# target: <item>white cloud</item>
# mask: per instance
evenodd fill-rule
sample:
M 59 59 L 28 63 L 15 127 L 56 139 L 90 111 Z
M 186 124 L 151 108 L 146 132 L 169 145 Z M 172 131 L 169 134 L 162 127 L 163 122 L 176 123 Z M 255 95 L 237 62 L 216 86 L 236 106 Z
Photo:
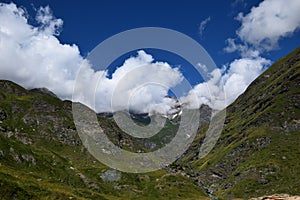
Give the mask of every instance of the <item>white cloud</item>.
M 227 102 L 230 103 L 240 94 L 244 91 L 247 86 L 259 75 L 263 72 L 265 68 L 271 64 L 270 60 L 263 58 L 260 54 L 264 52 L 272 50 L 278 47 L 278 42 L 281 38 L 292 35 L 300 26 L 300 0 L 289 0 L 285 1 L 279 0 L 264 0 L 256 7 L 252 7 L 251 11 L 247 14 L 239 13 L 236 19 L 241 22 L 241 27 L 236 31 L 238 38 L 234 39 L 230 38 L 227 41 L 228 46 L 223 49 L 227 52 L 239 51 L 241 58 L 235 60 L 229 64 L 229 71 L 224 76 L 223 81 L 226 92 Z
M 182 76 L 178 69 L 171 67 L 168 63 L 160 62 L 154 62 L 152 56 L 143 51 L 139 51 L 137 56 L 127 59 L 112 75 L 111 79 L 107 78 L 106 71 L 94 71 L 89 63 L 81 56 L 77 45 L 61 44 L 57 37 L 62 26 L 63 21 L 54 17 L 49 7 L 41 8 L 38 9 L 36 19 L 40 26 L 36 27 L 29 24 L 27 20 L 26 11 L 12 3 L 8 4 L 0 3 L 0 79 L 6 79 L 11 80 L 27 88 L 46 87 L 63 99 L 72 99 L 72 96 L 75 84 L 77 84 L 76 90 L 82 91 L 76 98 L 87 105 L 93 107 L 91 99 L 95 94 L 96 100 L 95 110 L 99 112 L 106 111 L 111 111 L 111 99 L 114 98 L 114 109 L 128 109 L 128 101 L 130 108 L 140 112 L 146 112 L 155 111 L 165 113 L 173 105 L 165 97 L 168 93 L 169 88 L 175 86 L 182 80 Z M 97 85 L 99 80 L 101 84 L 96 91 L 87 89 Z M 81 68 L 81 73 L 76 81 L 77 74 Z
M 213 78 L 220 80 L 215 84 L 210 81 L 197 85 L 190 93 L 196 94 L 201 101 L 206 102 L 214 108 L 222 108 L 222 106 L 217 103 L 222 97 L 226 97 L 226 105 L 228 105 L 234 101 L 239 95 L 243 93 L 253 80 L 259 76 L 271 63 L 271 61 L 261 56 L 261 53 L 272 50 L 278 46 L 279 39 L 290 35 L 296 31 L 300 26 L 300 1 L 296 0 L 290 0 L 286 1 L 278 0 L 265 0 L 256 7 L 253 7 L 249 13 L 245 15 L 241 12 L 236 19 L 240 21 L 241 25 L 237 32 L 237 38 L 231 38 L 227 39 L 227 46 L 223 49 L 228 53 L 237 51 L 240 55 L 240 59 L 236 59 L 226 66 L 225 74 L 221 69 L 217 76 L 213 74 Z M 206 87 L 211 88 L 215 88 L 216 93 L 211 92 L 207 91 Z
M 265 0 L 256 7 L 253 7 L 249 13 L 245 15 L 240 13 L 237 18 L 241 23 L 240 27 L 237 31 L 237 38 L 231 38 L 227 39 L 227 46 L 223 49 L 228 53 L 237 51 L 240 54 L 240 58 L 234 60 L 225 66 L 225 69 L 217 69 L 211 73 L 211 79 L 204 83 L 200 83 L 193 88 L 186 97 L 182 97 L 182 101 L 189 105 L 192 107 L 198 107 L 198 105 L 202 103 L 207 104 L 216 109 L 221 109 L 230 104 L 240 95 L 242 94 L 251 83 L 254 80 L 271 64 L 271 61 L 262 57 L 261 53 L 272 50 L 278 46 L 278 41 L 282 38 L 291 35 L 300 28 L 300 0 L 290 0 L 286 1 L 278 0 Z M 222 103 L 225 99 L 226 104 Z M 239 2 L 243 1 L 235 1 Z
M 259 76 L 270 63 L 270 61 L 264 58 L 257 56 L 258 57 L 246 58 L 241 58 L 235 60 L 227 66 L 222 69 L 216 69 L 210 73 L 211 77 L 207 82 L 201 83 L 197 85 L 191 90 L 187 96 L 181 98 L 181 101 L 188 105 L 191 108 L 196 108 L 203 104 L 208 104 L 211 108 L 219 110 L 222 109 L 232 103 L 239 95 L 243 93 L 253 80 Z
M 213 108 L 217 109 L 221 109 L 230 104 L 240 95 L 243 93 L 253 80 L 259 76 L 271 63 L 271 61 L 261 56 L 261 53 L 272 50 L 277 47 L 279 39 L 290 35 L 300 28 L 300 0 L 289 0 L 285 1 L 279 0 L 265 0 L 256 7 L 253 7 L 249 13 L 245 15 L 241 12 L 236 19 L 241 22 L 241 27 L 236 31 L 238 38 L 235 39 L 231 38 L 227 39 L 227 46 L 223 49 L 228 53 L 237 51 L 240 55 L 240 58 L 233 61 L 229 64 L 225 66 L 225 69 L 217 69 L 211 72 L 211 79 L 204 83 L 200 83 L 193 88 L 186 97 L 180 99 L 194 109 L 203 103 L 207 104 Z M 243 3 L 243 1 L 238 0 L 233 4 Z M 203 20 L 203 28 L 205 24 L 210 20 Z M 199 30 L 202 30 L 201 25 Z
M 197 63 L 197 65 L 200 69 L 202 71 L 206 73 L 208 72 L 208 69 L 206 65 L 201 63 Z
M 207 17 L 205 20 L 201 21 L 199 28 L 199 32 L 200 36 L 202 36 L 205 29 L 207 25 L 207 24 L 211 19 L 211 17 Z
M 201 83 L 197 85 L 191 90 L 189 91 L 188 95 L 183 97 L 180 99 L 183 104 L 187 105 L 188 108 L 193 108 L 191 109 L 199 108 L 200 105 L 203 104 L 209 105 L 211 108 L 219 110 L 224 108 L 226 106 L 225 104 L 224 91 L 221 85 L 222 74 L 223 70 L 218 68 L 210 72 L 211 78 L 207 82 Z
M 59 28 L 62 24 L 62 20 L 55 19 L 50 13 L 48 8 L 40 8 L 38 12 L 42 26 L 40 27 L 35 27 L 28 24 L 27 18 L 23 9 L 18 7 L 12 3 L 8 4 L 0 3 L 0 58 L 1 62 L 0 67 L 0 78 L 12 80 L 21 85 L 27 88 L 38 87 L 47 87 L 62 98 L 70 98 L 72 94 L 74 78 L 76 75 L 78 69 L 83 60 L 76 45 L 61 44 L 59 40 L 54 35 L 56 32 L 55 28 Z
M 139 51 L 137 56 L 127 59 L 122 66 L 118 68 L 112 75 L 111 80 L 105 76 L 101 77 L 99 81 L 99 85 L 96 90 L 96 99 L 99 100 L 96 104 L 96 110 L 103 111 L 110 111 L 111 109 L 114 111 L 128 109 L 138 112 L 159 112 L 165 114 L 170 107 L 170 103 L 165 100 L 165 96 L 167 96 L 169 88 L 172 88 L 182 81 L 183 77 L 177 68 L 172 68 L 168 63 L 162 62 L 155 62 L 151 55 L 147 54 L 143 51 Z M 156 109 L 159 104 L 160 109 Z
M 225 93 L 226 99 L 226 104 L 228 105 L 234 101 L 237 97 L 245 91 L 245 90 L 250 84 L 253 81 L 271 64 L 270 60 L 268 60 L 259 56 L 249 58 L 243 58 L 237 59 L 230 63 L 228 67 L 229 70 L 223 75 L 222 79 L 222 83 L 224 86 Z
M 54 18 L 51 10 L 49 6 L 45 6 L 47 7 L 41 7 L 38 11 L 36 17 L 36 21 L 40 23 L 42 25 L 41 27 L 43 30 L 43 32 L 48 34 L 49 35 L 59 35 L 60 33 L 60 29 L 62 28 L 63 22 L 61 19 L 58 19 Z
M 248 43 L 261 50 L 265 50 L 269 51 L 277 47 L 279 39 L 290 35 L 296 31 L 300 26 L 300 0 L 265 0 L 256 7 L 252 8 L 250 13 L 246 14 L 240 13 L 237 18 L 242 24 L 240 28 L 237 32 L 237 34 L 242 41 Z

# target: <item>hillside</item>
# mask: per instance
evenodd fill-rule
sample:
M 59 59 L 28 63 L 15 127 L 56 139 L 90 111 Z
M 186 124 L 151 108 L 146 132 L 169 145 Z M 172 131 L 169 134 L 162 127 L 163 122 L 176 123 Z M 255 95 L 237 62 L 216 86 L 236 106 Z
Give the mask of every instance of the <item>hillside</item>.
M 72 117 L 72 103 L 68 101 L 61 101 L 48 91 L 42 90 L 35 90 L 29 91 L 9 81 L 0 81 L 0 199 L 138 199 L 207 199 L 196 184 L 185 176 L 162 170 L 145 174 L 129 174 L 110 169 L 93 158 L 83 146 L 75 128 Z M 119 129 L 112 119 L 99 116 L 98 118 L 105 127 L 105 132 L 113 142 L 123 148 L 133 151 L 141 150 L 146 151 L 152 148 L 158 148 L 164 138 L 175 133 L 168 131 L 163 135 L 158 136 L 151 141 L 145 141 L 133 140 Z M 175 126 L 169 122 L 169 127 Z
M 277 193 L 300 194 L 300 103 L 300 47 L 275 63 L 252 83 L 242 95 L 232 104 L 227 109 L 227 115 L 224 128 L 222 134 L 213 150 L 209 155 L 202 159 L 197 158 L 197 151 L 201 143 L 202 137 L 198 137 L 186 155 L 176 163 L 176 166 L 184 169 L 197 181 L 200 186 L 206 188 L 208 192 L 223 199 L 241 198 L 246 199 L 250 197 L 254 197 Z

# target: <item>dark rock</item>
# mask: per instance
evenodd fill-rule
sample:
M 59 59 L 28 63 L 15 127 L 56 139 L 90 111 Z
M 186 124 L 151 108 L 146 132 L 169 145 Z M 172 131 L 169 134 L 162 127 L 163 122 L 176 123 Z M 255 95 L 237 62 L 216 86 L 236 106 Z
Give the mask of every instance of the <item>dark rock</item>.
M 7 117 L 7 113 L 3 110 L 0 110 L 0 121 L 4 121 Z
M 39 125 L 39 121 L 36 119 L 34 119 L 26 116 L 24 117 L 23 118 L 23 122 L 28 125 Z
M 109 112 L 104 112 L 100 113 L 97 113 L 98 116 L 106 118 L 110 118 L 113 117 L 113 113 Z
M 204 125 L 209 123 L 211 119 L 212 114 L 212 110 L 208 105 L 202 104 L 200 107 L 200 114 L 199 127 L 203 126 Z
M 8 130 L 5 128 L 0 126 L 0 131 L 2 132 L 6 132 Z
M 259 182 L 261 185 L 265 185 L 269 183 L 271 181 L 264 179 L 266 178 L 261 178 L 259 181 Z

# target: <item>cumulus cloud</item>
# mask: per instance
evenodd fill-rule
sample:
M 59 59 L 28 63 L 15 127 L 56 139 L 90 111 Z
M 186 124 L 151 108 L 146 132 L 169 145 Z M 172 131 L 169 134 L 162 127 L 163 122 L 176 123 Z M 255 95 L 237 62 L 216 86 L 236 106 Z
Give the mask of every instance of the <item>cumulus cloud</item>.
M 234 101 L 239 95 L 243 93 L 253 80 L 254 81 L 271 63 L 271 61 L 260 56 L 255 56 L 257 57 L 248 57 L 237 59 L 230 63 L 228 67 L 228 71 L 222 76 L 222 83 L 224 86 L 225 93 L 226 99 L 226 104 L 228 105 Z
M 76 45 L 61 44 L 59 40 L 53 35 L 58 33 L 56 31 L 62 24 L 62 20 L 54 18 L 51 14 L 48 7 L 39 9 L 37 17 L 42 26 L 36 27 L 29 24 L 24 10 L 12 3 L 8 4 L 0 3 L 0 58 L 1 62 L 0 67 L 0 78 L 12 80 L 17 83 L 27 88 L 40 87 L 46 87 L 54 92 L 63 99 L 71 97 L 73 89 L 74 78 L 80 65 L 83 60 Z
M 246 14 L 241 13 L 237 16 L 237 20 L 241 22 L 241 26 L 237 33 L 241 40 L 252 45 L 256 48 L 269 51 L 277 47 L 279 39 L 290 35 L 297 30 L 300 26 L 300 0 L 289 0 L 285 1 L 279 0 L 265 0 L 256 7 L 252 8 L 250 13 Z
M 80 89 L 76 94 L 81 102 L 85 102 L 89 105 L 93 105 L 93 91 L 95 91 L 96 100 L 95 105 L 95 110 L 102 111 L 108 111 L 129 110 L 142 113 L 157 112 L 166 114 L 171 107 L 174 106 L 174 102 L 168 101 L 166 97 L 170 88 L 174 87 L 182 81 L 183 77 L 177 68 L 172 68 L 167 62 L 155 62 L 152 56 L 143 51 L 138 51 L 137 56 L 127 59 L 122 66 L 118 67 L 111 77 L 112 78 L 108 78 L 106 73 L 102 73 L 94 82 L 89 84 L 97 85 L 96 87 L 91 89 L 89 94 L 85 94 L 90 90 Z M 81 77 L 85 77 L 85 74 L 79 74 L 79 78 L 78 81 L 80 81 Z M 78 85 L 86 85 L 81 83 Z
M 40 7 L 38 10 L 36 17 L 36 21 L 41 24 L 41 28 L 45 34 L 52 35 L 58 35 L 60 34 L 60 30 L 63 24 L 63 21 L 60 19 L 56 19 L 53 15 L 51 10 L 49 6 L 45 6 L 47 7 Z
M 270 60 L 263 58 L 262 53 L 272 50 L 278 47 L 278 43 L 281 38 L 289 36 L 299 29 L 300 25 L 300 14 L 299 10 L 300 6 L 300 1 L 296 0 L 280 1 L 282 0 L 265 0 L 256 7 L 252 7 L 251 11 L 247 14 L 239 13 L 236 18 L 241 24 L 240 28 L 236 31 L 237 38 L 231 38 L 227 39 L 227 45 L 224 49 L 227 53 L 239 51 L 240 58 L 233 61 L 225 66 L 226 69 L 220 78 L 220 82 L 219 89 L 223 86 L 226 99 L 226 105 L 228 105 L 234 101 L 240 94 L 242 94 L 252 81 L 256 78 L 271 64 Z
M 189 91 L 188 95 L 185 96 L 180 98 L 181 102 L 189 108 L 192 109 L 200 108 L 198 107 L 202 104 L 204 104 L 208 105 L 212 108 L 218 110 L 222 109 L 226 106 L 225 104 L 224 89 L 221 85 L 222 74 L 223 70 L 218 68 L 209 73 L 211 78 L 207 81 L 199 84 Z
M 296 0 L 280 1 L 282 0 L 264 0 L 256 7 L 252 7 L 251 11 L 247 14 L 239 13 L 236 18 L 241 24 L 240 28 L 236 31 L 237 37 L 236 39 L 230 38 L 227 41 L 228 46 L 223 49 L 227 52 L 239 52 L 242 58 L 235 60 L 229 64 L 229 72 L 223 77 L 228 80 L 224 81 L 225 88 L 232 87 L 232 94 L 227 96 L 228 102 L 232 101 L 237 94 L 242 92 L 255 78 L 263 72 L 265 68 L 271 64 L 271 61 L 262 57 L 261 54 L 272 50 L 278 47 L 278 43 L 280 39 L 291 35 L 300 28 L 300 1 Z
M 290 36 L 299 29 L 300 25 L 300 12 L 297 11 L 300 9 L 300 1 L 296 0 L 280 1 L 282 0 L 264 0 L 256 7 L 252 7 L 250 12 L 246 14 L 242 13 L 239 13 L 236 18 L 241 24 L 239 28 L 236 32 L 236 38 L 231 38 L 227 39 L 227 45 L 224 49 L 225 51 L 230 53 L 236 51 L 240 52 L 242 57 L 250 56 L 254 53 L 262 53 L 276 49 L 278 46 L 279 39 Z
M 258 57 L 236 59 L 228 65 L 223 67 L 222 69 L 216 69 L 209 73 L 211 77 L 207 82 L 201 83 L 197 85 L 191 90 L 187 96 L 181 98 L 181 101 L 188 105 L 188 107 L 192 108 L 196 108 L 203 104 L 209 105 L 212 109 L 220 110 L 232 103 L 239 95 L 243 93 L 250 84 L 256 78 L 264 71 L 266 67 L 270 65 L 270 61 L 264 58 L 257 56 Z
M 199 32 L 200 36 L 202 36 L 205 29 L 207 25 L 207 24 L 211 19 L 211 17 L 208 17 L 202 21 L 201 22 L 199 28 Z
M 49 7 L 42 7 L 37 10 L 36 20 L 40 26 L 32 26 L 28 22 L 25 10 L 17 7 L 14 3 L 7 4 L 1 3 L 0 8 L 0 79 L 6 79 L 11 80 L 27 88 L 46 87 L 63 99 L 72 99 L 74 88 L 77 95 L 74 99 L 94 108 L 98 112 L 131 109 L 137 112 L 158 112 L 165 113 L 175 104 L 164 98 L 168 93 L 169 88 L 173 87 L 182 81 L 182 76 L 177 68 L 172 68 L 168 63 L 162 62 L 154 62 L 153 57 L 143 51 L 139 51 L 137 55 L 128 59 L 113 73 L 111 78 L 108 78 L 107 71 L 95 71 L 89 62 L 82 57 L 76 45 L 62 44 L 57 37 L 63 25 L 63 21 L 54 17 Z M 96 97 L 96 105 L 93 104 L 92 98 Z M 97 90 L 87 90 L 94 87 Z
M 221 69 L 217 69 L 212 72 L 208 72 L 211 74 L 211 79 L 205 83 L 201 83 L 193 88 L 186 97 L 182 97 L 182 101 L 189 105 L 192 107 L 197 107 L 199 103 L 207 104 L 216 109 L 221 109 L 230 104 L 241 94 L 243 93 L 253 80 L 257 78 L 272 62 L 268 59 L 264 58 L 262 54 L 276 48 L 280 39 L 291 35 L 300 28 L 300 14 L 299 10 L 300 6 L 300 1 L 296 0 L 283 1 L 279 0 L 265 0 L 256 7 L 253 7 L 248 14 L 239 13 L 236 18 L 241 24 L 241 25 L 236 32 L 238 38 L 231 38 L 227 39 L 227 45 L 224 49 L 227 53 L 236 52 L 240 53 L 240 57 L 227 64 Z M 197 96 L 198 103 L 193 96 Z

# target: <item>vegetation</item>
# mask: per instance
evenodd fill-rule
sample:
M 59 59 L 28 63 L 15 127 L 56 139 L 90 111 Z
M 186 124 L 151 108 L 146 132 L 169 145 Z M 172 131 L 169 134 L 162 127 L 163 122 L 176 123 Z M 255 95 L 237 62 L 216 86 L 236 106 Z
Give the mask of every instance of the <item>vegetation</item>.
M 76 133 L 72 118 L 71 107 L 71 101 L 62 101 L 50 95 L 31 92 L 9 81 L 0 81 L 0 199 L 138 199 L 208 199 L 205 195 L 193 181 L 184 176 L 163 170 L 145 174 L 133 174 L 121 173 L 121 180 L 109 181 L 102 178 L 104 173 L 110 169 L 92 157 L 82 144 Z M 112 120 L 99 117 L 99 121 L 106 127 L 107 134 L 118 144 L 120 135 L 125 136 Z M 142 144 L 138 144 L 136 140 L 131 146 L 123 146 L 128 149 L 134 151 L 134 146 L 144 148 Z
M 300 94 L 300 47 L 290 54 L 278 61 L 267 70 L 251 84 L 245 92 L 231 105 L 227 109 L 226 124 L 217 144 L 211 153 L 203 159 L 195 159 L 195 150 L 190 152 L 181 160 L 176 164 L 182 167 L 189 169 L 189 173 L 196 177 L 200 184 L 214 194 L 222 199 L 235 198 L 241 198 L 246 199 L 250 197 L 260 196 L 268 194 L 283 193 L 298 195 L 300 194 L 300 163 L 298 159 L 300 155 L 300 108 L 299 104 Z M 199 135 L 192 146 L 200 146 L 203 136 Z

